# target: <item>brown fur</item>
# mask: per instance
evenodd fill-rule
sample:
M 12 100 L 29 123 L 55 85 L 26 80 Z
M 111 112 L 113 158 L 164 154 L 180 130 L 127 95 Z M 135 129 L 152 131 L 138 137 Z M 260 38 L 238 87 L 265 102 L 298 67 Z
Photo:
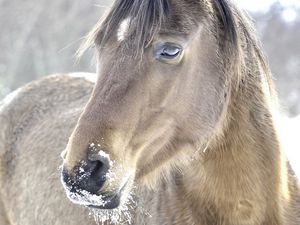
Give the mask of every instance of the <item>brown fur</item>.
M 129 211 L 134 224 L 257 225 L 298 225 L 300 221 L 299 190 L 296 179 L 290 170 L 278 136 L 272 108 L 277 101 L 270 74 L 249 20 L 234 6 L 225 0 L 203 1 L 156 0 L 152 1 L 141 0 L 132 1 L 123 0 L 116 2 L 105 21 L 93 30 L 89 39 L 96 42 L 99 63 L 97 81 L 86 106 L 84 107 L 91 90 L 91 84 L 80 79 L 55 76 L 25 87 L 9 105 L 2 106 L 0 121 L 2 126 L 0 139 L 1 181 L 0 222 L 11 225 L 58 224 L 92 224 L 85 209 L 68 202 L 57 177 L 58 153 L 63 148 L 69 133 L 74 129 L 67 146 L 63 165 L 71 174 L 82 160 L 86 160 L 88 147 L 92 142 L 101 145 L 101 149 L 115 162 L 111 170 L 117 179 L 109 179 L 99 193 L 113 192 L 120 188 L 123 178 L 133 173 L 132 179 L 126 187 L 127 192 L 133 191 L 134 203 Z M 172 41 L 184 46 L 184 58 L 177 64 L 164 64 L 153 59 L 152 46 L 161 41 Z M 129 14 L 132 20 L 125 40 L 118 41 L 116 35 L 118 26 Z M 146 31 L 140 28 L 143 23 L 147 27 Z M 137 3 L 143 4 L 139 12 Z M 157 22 L 152 15 L 159 15 Z M 76 119 L 83 110 L 76 125 Z M 122 5 L 126 10 L 120 11 Z

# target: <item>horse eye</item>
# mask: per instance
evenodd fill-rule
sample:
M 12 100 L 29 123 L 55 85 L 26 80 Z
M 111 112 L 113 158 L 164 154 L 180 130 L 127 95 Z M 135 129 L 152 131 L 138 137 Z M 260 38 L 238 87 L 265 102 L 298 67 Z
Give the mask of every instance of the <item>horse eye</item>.
M 166 46 L 163 50 L 161 54 L 161 56 L 168 57 L 175 57 L 180 53 L 181 49 L 176 46 Z
M 154 55 L 157 60 L 165 62 L 173 61 L 178 58 L 181 54 L 183 49 L 182 48 L 180 45 L 174 43 L 170 43 L 169 42 L 165 43 L 159 43 L 154 46 Z

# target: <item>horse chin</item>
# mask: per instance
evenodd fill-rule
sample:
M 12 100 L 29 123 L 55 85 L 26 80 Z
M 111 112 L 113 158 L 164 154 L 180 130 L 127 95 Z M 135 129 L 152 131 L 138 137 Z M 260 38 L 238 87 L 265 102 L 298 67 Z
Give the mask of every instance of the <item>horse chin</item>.
M 90 208 L 99 209 L 105 209 L 109 210 L 110 209 L 114 209 L 118 208 L 123 205 L 126 204 L 131 192 L 133 184 L 133 178 L 132 180 L 130 176 L 126 181 L 126 182 L 122 184 L 120 189 L 119 190 L 114 192 L 114 194 L 105 195 L 105 194 L 99 195 L 102 196 L 102 201 L 104 201 L 104 204 L 96 205 L 92 204 L 90 205 L 86 205 Z
M 119 207 L 121 202 L 121 197 L 123 196 L 119 193 L 117 193 L 115 194 L 102 197 L 103 204 L 99 205 L 93 205 L 95 204 L 87 205 L 87 207 L 95 209 L 104 209 L 108 210 L 111 209 L 115 209 Z

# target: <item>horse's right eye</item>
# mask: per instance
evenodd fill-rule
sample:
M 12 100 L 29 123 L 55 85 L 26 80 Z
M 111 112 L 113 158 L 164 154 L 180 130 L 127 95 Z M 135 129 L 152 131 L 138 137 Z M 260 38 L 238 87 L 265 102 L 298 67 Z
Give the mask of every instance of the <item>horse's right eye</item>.
M 179 55 L 182 49 L 176 46 L 169 45 L 167 46 L 166 46 L 163 48 L 161 53 L 160 54 L 161 57 L 164 57 L 173 58 Z
M 172 43 L 168 42 L 164 43 L 159 43 L 154 46 L 154 56 L 157 60 L 165 63 L 169 63 L 174 64 L 179 63 L 182 57 L 183 49 L 179 44 Z

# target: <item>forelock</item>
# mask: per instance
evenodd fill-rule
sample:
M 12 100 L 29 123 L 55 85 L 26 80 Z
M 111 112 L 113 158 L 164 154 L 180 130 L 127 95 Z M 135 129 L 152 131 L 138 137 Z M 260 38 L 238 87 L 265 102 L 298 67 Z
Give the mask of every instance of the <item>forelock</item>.
M 199 18 L 192 18 L 204 11 L 209 14 L 213 13 L 218 15 L 222 24 L 222 27 L 229 42 L 235 46 L 237 45 L 237 29 L 231 5 L 228 0 L 146 0 L 115 0 L 113 5 L 104 20 L 100 23 L 96 25 L 92 32 L 88 35 L 88 39 L 79 51 L 79 55 L 93 42 L 100 46 L 100 47 L 104 45 L 115 35 L 117 41 L 118 39 L 123 40 L 124 38 L 118 38 L 118 35 L 122 34 L 120 26 L 122 26 L 122 22 L 127 20 L 128 24 L 126 24 L 126 37 L 130 38 L 130 42 L 134 44 L 135 53 L 143 53 L 143 49 L 152 41 L 154 36 L 160 31 L 165 22 L 173 16 L 175 10 L 182 10 L 177 8 L 189 7 L 190 11 L 185 11 L 185 15 L 176 16 L 174 22 L 180 24 L 180 17 L 183 20 L 187 20 L 191 18 L 196 20 Z M 199 12 L 201 6 L 203 11 Z M 173 8 L 175 4 L 177 7 Z
M 127 28 L 127 36 L 131 36 L 129 37 L 132 38 L 132 42 L 135 43 L 137 49 L 142 49 L 150 43 L 154 36 L 160 29 L 162 25 L 167 19 L 170 13 L 169 0 L 116 0 L 113 5 L 111 10 L 109 14 L 102 24 L 96 37 L 95 41 L 101 44 L 106 42 L 119 28 L 123 21 L 129 18 Z

